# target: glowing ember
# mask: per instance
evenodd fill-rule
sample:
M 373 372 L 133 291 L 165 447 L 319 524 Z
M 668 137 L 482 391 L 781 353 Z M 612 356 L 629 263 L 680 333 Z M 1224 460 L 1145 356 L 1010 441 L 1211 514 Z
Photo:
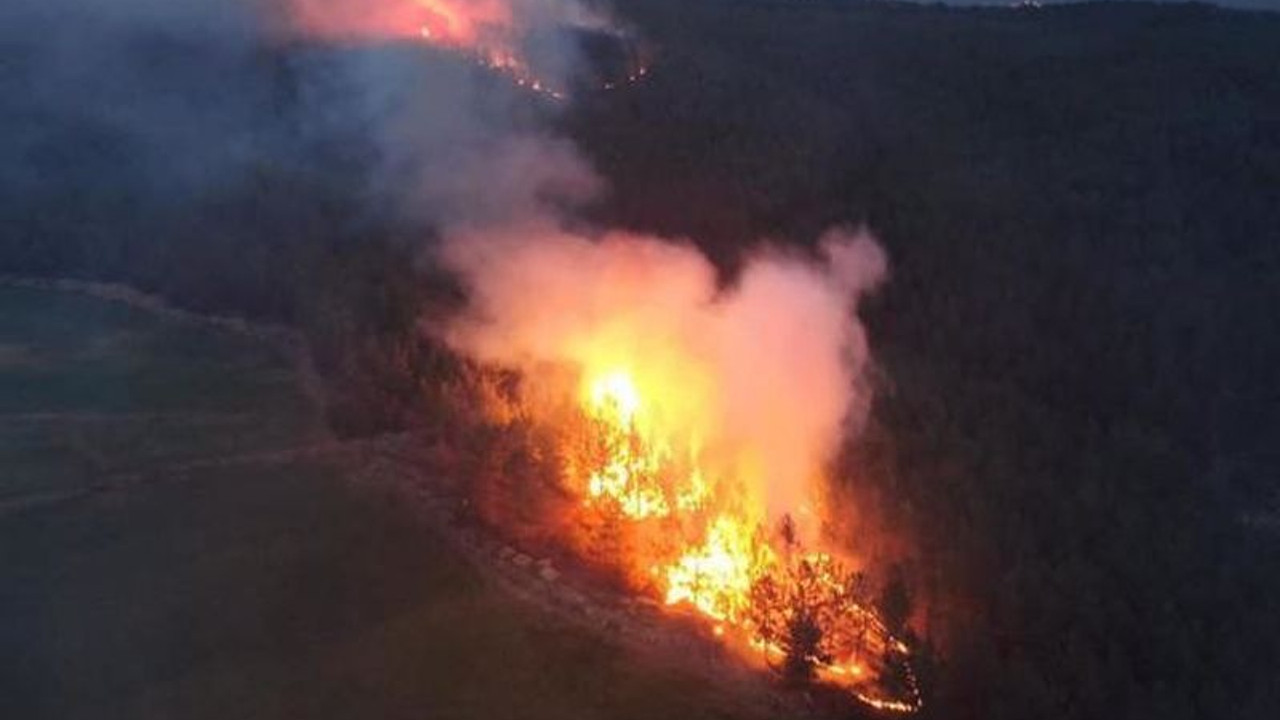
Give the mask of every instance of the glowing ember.
M 428 44 L 468 55 L 479 65 L 510 78 L 516 85 L 553 98 L 562 99 L 565 94 L 554 87 L 550 80 L 540 77 L 518 50 L 519 44 L 518 30 L 509 3 L 495 0 L 414 0 L 425 15 L 418 33 Z

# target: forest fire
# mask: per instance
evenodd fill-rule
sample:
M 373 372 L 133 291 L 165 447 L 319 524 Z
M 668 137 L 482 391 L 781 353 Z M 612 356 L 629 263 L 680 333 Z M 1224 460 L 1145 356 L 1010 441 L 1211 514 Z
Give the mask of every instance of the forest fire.
M 566 466 L 585 476 L 565 478 L 581 494 L 583 512 L 597 515 L 593 522 L 611 525 L 609 532 L 631 535 L 622 545 L 637 556 L 619 561 L 647 569 L 648 576 L 635 578 L 636 587 L 657 591 L 667 606 L 692 608 L 711 624 L 714 635 L 773 664 L 808 664 L 815 678 L 849 688 L 862 702 L 885 711 L 914 712 L 921 707 L 905 644 L 892 636 L 870 605 L 864 578 L 826 552 L 802 548 L 791 516 L 785 516 L 774 534 L 766 531 L 764 509 L 751 507 L 747 493 L 702 471 L 699 447 L 664 434 L 654 410 L 628 371 L 585 372 L 581 408 L 585 421 L 576 431 L 588 434 L 566 444 Z M 901 698 L 884 694 L 880 681 L 890 663 L 904 675 L 905 690 Z
M 314 35 L 329 38 L 358 38 L 382 40 L 419 37 L 444 47 L 480 50 L 502 48 L 511 51 L 509 45 L 518 34 L 512 4 L 506 0 L 378 0 L 366 3 L 358 3 L 347 0 L 289 0 L 292 15 L 299 26 Z
M 553 82 L 540 76 L 526 58 L 521 41 L 524 30 L 510 2 L 506 0 L 380 0 L 370 3 L 353 3 L 346 0 L 289 0 L 297 24 L 307 33 L 325 38 L 364 41 L 421 41 L 433 47 L 463 55 L 482 67 L 507 76 L 516 84 L 538 93 L 558 98 L 563 97 L 563 89 L 553 88 Z
M 921 706 L 906 647 L 879 617 L 860 563 L 827 533 L 826 461 L 848 427 L 855 426 L 868 401 L 859 377 L 867 349 L 851 305 L 883 275 L 883 256 L 868 237 L 836 231 L 823 238 L 821 259 L 768 255 L 753 259 L 732 288 L 718 288 L 712 268 L 694 249 L 653 239 L 622 236 L 596 241 L 558 233 L 509 239 L 463 238 L 449 245 L 445 260 L 469 280 L 472 308 L 446 334 L 450 344 L 479 360 L 520 371 L 519 415 L 530 419 L 558 459 L 560 490 L 573 499 L 566 517 L 550 522 L 584 561 L 619 573 L 633 591 L 661 600 L 670 611 L 701 618 L 711 634 L 751 663 L 772 666 L 788 677 L 841 686 L 869 705 L 888 711 L 913 712 Z
M 564 99 L 564 90 L 555 87 L 553 82 L 540 76 L 525 58 L 514 30 L 515 19 L 509 2 L 494 0 L 473 1 L 459 0 L 413 0 L 421 10 L 417 33 L 422 40 L 434 46 L 463 53 L 471 57 L 477 64 L 508 77 L 518 86 L 558 99 Z
M 289 0 L 296 25 L 311 35 L 338 40 L 422 42 L 426 45 L 465 57 L 478 66 L 508 78 L 516 86 L 559 101 L 567 98 L 566 58 L 560 57 L 563 44 L 553 37 L 557 34 L 572 31 L 600 33 L 620 41 L 626 36 L 601 15 L 573 2 L 537 2 L 516 5 L 507 0 L 378 0 L 368 3 L 355 3 L 348 0 Z M 639 58 L 631 58 L 620 77 L 601 81 L 599 88 L 609 90 L 638 81 L 646 76 L 649 68 Z
M 865 417 L 869 405 L 868 350 L 856 303 L 883 279 L 887 263 L 880 248 L 866 233 L 830 230 L 807 255 L 764 247 L 746 258 L 731 285 L 722 285 L 717 268 L 689 244 L 623 233 L 577 234 L 560 215 L 599 189 L 592 171 L 561 144 L 522 137 L 494 145 L 459 174 L 448 161 L 432 168 L 449 177 L 423 187 L 449 189 L 437 260 L 460 279 L 469 303 L 435 330 L 458 354 L 521 378 L 514 414 L 539 441 L 529 457 L 555 456 L 554 488 L 518 489 L 508 503 L 561 546 L 673 612 L 699 618 L 711 634 L 751 663 L 778 668 L 790 680 L 838 684 L 872 706 L 907 713 L 920 705 L 901 633 L 903 618 L 891 628 L 876 615 L 864 570 L 871 564 L 843 545 L 831 528 L 830 460 Z M 569 59 L 617 30 L 582 3 L 552 1 L 380 0 L 368 8 L 342 0 L 298 0 L 303 28 L 340 36 L 407 39 L 461 54 L 535 92 L 559 98 L 573 77 Z M 639 50 L 596 47 L 598 57 L 612 56 L 627 73 L 604 90 L 646 77 Z M 526 468 L 512 465 L 503 472 L 519 476 Z

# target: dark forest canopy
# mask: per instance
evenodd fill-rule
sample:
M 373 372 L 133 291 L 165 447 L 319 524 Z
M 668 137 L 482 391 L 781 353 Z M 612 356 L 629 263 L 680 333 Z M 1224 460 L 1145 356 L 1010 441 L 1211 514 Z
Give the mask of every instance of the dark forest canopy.
M 590 218 L 599 223 L 692 238 L 729 273 L 747 244 L 763 237 L 807 243 L 832 222 L 865 222 L 890 250 L 892 279 L 866 312 L 883 381 L 868 439 L 847 453 L 878 512 L 915 544 L 902 572 L 928 613 L 916 623 L 938 662 L 924 670 L 933 716 L 947 718 L 1276 717 L 1280 707 L 1280 336 L 1280 16 L 1198 6 L 1125 4 L 1050 7 L 1035 11 L 841 3 L 628 0 L 617 4 L 653 45 L 656 61 L 648 80 L 620 92 L 583 94 L 558 121 L 610 184 Z M 418 334 L 417 321 L 454 292 L 417 253 L 432 227 L 386 210 L 358 124 L 317 121 L 314 92 L 342 92 L 302 81 L 316 59 L 308 50 L 208 33 L 206 25 L 165 21 L 144 32 L 100 32 L 101 65 L 62 78 L 67 88 L 94 87 L 89 101 L 68 103 L 47 85 L 38 34 L 1 32 L 8 60 L 0 68 L 0 272 L 123 280 L 196 308 L 290 321 L 304 329 L 330 382 L 334 422 L 350 433 L 401 427 L 426 413 L 421 401 L 454 360 Z

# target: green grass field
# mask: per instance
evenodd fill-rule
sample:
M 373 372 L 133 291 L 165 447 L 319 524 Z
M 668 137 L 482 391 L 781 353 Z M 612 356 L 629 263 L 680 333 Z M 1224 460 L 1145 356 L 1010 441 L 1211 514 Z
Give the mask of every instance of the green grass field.
M 473 569 L 451 555 L 420 521 L 388 500 L 353 490 L 322 460 L 175 469 L 182 463 L 316 443 L 326 434 L 284 358 L 244 338 L 165 319 L 86 296 L 0 287 L 0 718 L 476 718 L 723 718 L 712 695 L 694 682 L 643 663 L 592 636 L 562 627 L 484 584 Z M 86 491 L 124 473 L 138 481 L 96 492 Z

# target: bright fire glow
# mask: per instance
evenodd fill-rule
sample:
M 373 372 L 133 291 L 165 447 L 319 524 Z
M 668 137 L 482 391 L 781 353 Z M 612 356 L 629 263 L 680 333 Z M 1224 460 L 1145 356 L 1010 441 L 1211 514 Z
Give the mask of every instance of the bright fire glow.
M 551 98 L 564 99 L 563 78 L 556 79 L 536 68 L 523 51 L 530 28 L 541 25 L 543 30 L 583 27 L 611 30 L 605 20 L 576 2 L 547 2 L 522 5 L 508 0 L 286 0 L 291 7 L 295 22 L 305 32 L 330 39 L 368 41 L 414 40 L 467 57 L 478 65 L 509 78 L 517 86 Z M 637 82 L 648 70 L 644 68 L 633 69 L 625 82 Z
M 501 36 L 514 37 L 516 20 L 509 0 L 288 0 L 293 16 L 300 27 L 310 33 L 324 37 L 384 40 L 421 36 L 441 45 L 452 47 L 472 47 L 499 42 Z
M 636 591 L 664 602 L 669 611 L 705 620 L 708 633 L 755 664 L 783 665 L 790 673 L 813 673 L 878 707 L 912 710 L 919 706 L 903 645 L 876 616 L 857 558 L 831 539 L 827 468 L 844 437 L 868 411 L 866 338 L 854 314 L 858 296 L 878 284 L 886 268 L 882 251 L 865 235 L 837 228 L 821 237 L 815 255 L 766 251 L 747 258 L 731 285 L 718 282 L 716 268 L 691 246 L 620 233 L 590 239 L 540 225 L 484 235 L 456 234 L 442 249 L 441 260 L 465 279 L 469 306 L 441 331 L 449 344 L 475 360 L 519 372 L 521 380 L 510 397 L 540 450 L 553 448 L 561 485 L 538 533 L 555 532 L 590 564 L 616 573 Z M 513 493 L 496 499 L 513 507 L 509 518 L 540 516 Z
M 768 547 L 756 542 L 749 530 L 732 517 L 719 516 L 709 526 L 705 543 L 688 550 L 674 563 L 666 568 L 663 576 L 666 583 L 665 601 L 669 606 L 687 602 L 712 619 L 723 621 L 741 621 L 745 616 L 746 604 L 754 581 L 776 561 Z
M 640 409 L 639 395 L 629 375 L 621 370 L 605 374 L 591 382 L 587 389 L 587 402 L 590 415 L 598 421 L 598 426 L 610 430 L 601 437 L 607 444 L 597 458 L 588 480 L 587 491 L 590 498 L 597 501 L 606 500 L 616 502 L 626 516 L 639 519 L 669 515 L 670 508 L 661 489 L 643 480 L 658 472 L 664 459 L 657 450 L 648 450 L 651 444 L 640 437 L 635 419 Z
M 550 80 L 540 77 L 520 51 L 518 29 L 509 2 L 504 0 L 412 0 L 422 10 L 418 33 L 423 40 L 434 46 L 460 52 L 470 56 L 479 64 L 495 72 L 509 77 L 516 85 L 553 98 L 562 99 L 564 95 Z
M 751 508 L 728 484 L 712 485 L 705 480 L 696 443 L 683 445 L 664 432 L 658 409 L 649 405 L 634 376 L 627 370 L 612 368 L 585 374 L 580 395 L 585 431 L 593 442 L 569 444 L 587 455 L 570 459 L 568 483 L 582 494 L 584 510 L 612 513 L 608 516 L 642 534 L 647 530 L 668 540 L 639 545 L 649 549 L 632 562 L 649 562 L 649 579 L 668 606 L 688 607 L 709 619 L 714 637 L 735 641 L 771 662 L 779 662 L 785 653 L 777 638 L 785 633 L 795 608 L 810 608 L 823 632 L 823 657 L 811 657 L 820 679 L 848 687 L 862 702 L 884 711 L 915 712 L 921 704 L 914 688 L 906 699 L 881 695 L 871 668 L 887 653 L 907 656 L 907 646 L 891 636 L 870 608 L 848 594 L 849 573 L 827 553 L 803 550 L 765 532 L 763 508 Z M 585 477 L 574 477 L 572 468 Z

